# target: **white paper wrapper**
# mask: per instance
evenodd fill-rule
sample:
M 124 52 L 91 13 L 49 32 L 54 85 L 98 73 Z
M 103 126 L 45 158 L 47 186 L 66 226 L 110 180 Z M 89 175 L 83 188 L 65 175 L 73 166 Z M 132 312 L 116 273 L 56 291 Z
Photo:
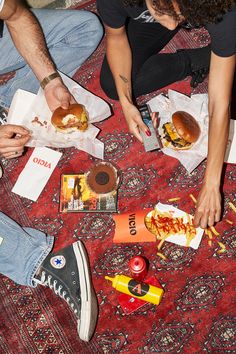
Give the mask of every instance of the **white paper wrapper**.
M 159 203 L 153 208 L 162 212 L 169 212 L 174 217 L 183 217 L 183 222 L 186 223 L 188 222 L 188 218 L 185 212 L 171 205 Z M 166 239 L 166 241 L 182 246 L 186 246 L 187 241 L 186 236 L 185 234 L 173 234 Z M 196 236 L 191 240 L 190 245 L 191 248 L 198 249 L 199 246 L 204 232 L 204 230 L 200 228 L 196 228 Z M 194 218 L 190 214 L 190 219 Z
M 168 90 L 168 97 L 163 95 L 159 95 L 151 99 L 148 103 L 152 112 L 159 112 L 160 121 L 159 130 L 160 134 L 162 125 L 171 120 L 172 114 L 176 111 L 185 111 L 192 115 L 198 122 L 201 129 L 201 133 L 198 140 L 190 150 L 175 150 L 165 147 L 161 150 L 167 155 L 177 158 L 190 174 L 207 156 L 208 142 L 208 94 L 197 94 L 190 97 L 187 96 L 172 90 Z
M 224 161 L 228 163 L 236 164 L 236 120 L 231 119 L 230 122 L 230 126 L 229 137 L 225 155 L 225 159 Z
M 38 147 L 34 149 L 34 150 L 24 168 L 20 174 L 12 190 L 15 193 L 34 201 L 36 201 L 49 179 L 58 162 L 62 155 L 60 152 L 44 147 Z
M 64 148 L 73 146 L 90 154 L 98 158 L 103 159 L 104 155 L 104 144 L 97 139 L 96 138 L 100 130 L 92 124 L 103 120 L 111 115 L 110 107 L 106 102 L 85 89 L 71 79 L 61 73 L 60 73 L 65 84 L 69 89 L 72 94 L 79 103 L 84 104 L 89 114 L 89 128 L 84 132 L 79 131 L 68 134 L 58 133 L 51 124 L 50 120 L 52 114 L 46 102 L 43 91 L 41 87 L 36 95 L 23 90 L 18 90 L 14 96 L 7 119 L 8 123 L 22 125 L 26 127 L 32 131 L 32 137 L 26 146 L 34 147 L 47 146 L 49 147 Z M 35 123 L 35 117 L 39 120 Z

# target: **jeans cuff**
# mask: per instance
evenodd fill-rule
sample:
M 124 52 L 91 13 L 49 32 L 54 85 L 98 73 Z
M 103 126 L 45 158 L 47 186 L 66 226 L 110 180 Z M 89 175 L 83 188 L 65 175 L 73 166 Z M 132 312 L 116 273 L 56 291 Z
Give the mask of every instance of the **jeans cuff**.
M 38 284 L 34 281 L 34 277 L 36 273 L 40 267 L 44 260 L 51 251 L 53 247 L 54 241 L 54 237 L 50 236 L 47 236 L 46 241 L 47 239 L 47 245 L 46 247 L 40 255 L 38 259 L 36 261 L 31 273 L 28 278 L 27 280 L 27 284 L 32 287 L 36 287 L 37 285 Z

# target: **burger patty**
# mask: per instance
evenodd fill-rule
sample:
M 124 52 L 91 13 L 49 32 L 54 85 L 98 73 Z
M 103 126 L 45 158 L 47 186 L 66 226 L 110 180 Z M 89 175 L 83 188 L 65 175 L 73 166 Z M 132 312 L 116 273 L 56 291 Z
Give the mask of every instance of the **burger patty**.
M 175 129 L 172 123 L 170 122 L 166 122 L 168 123 L 163 124 L 162 128 L 163 130 L 164 137 L 168 142 L 172 143 L 173 146 L 178 147 L 184 147 L 189 146 L 192 144 L 188 142 L 181 138 L 175 130 Z

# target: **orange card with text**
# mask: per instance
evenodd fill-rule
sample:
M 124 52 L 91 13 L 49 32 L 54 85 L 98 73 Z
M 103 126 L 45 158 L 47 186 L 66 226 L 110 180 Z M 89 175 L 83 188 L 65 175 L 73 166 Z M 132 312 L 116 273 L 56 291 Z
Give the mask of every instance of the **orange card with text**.
M 144 220 L 149 211 L 153 210 L 151 209 L 142 210 L 133 212 L 129 212 L 122 214 L 112 215 L 115 222 L 115 233 L 113 239 L 113 243 L 148 242 L 156 242 L 156 236 L 147 230 Z

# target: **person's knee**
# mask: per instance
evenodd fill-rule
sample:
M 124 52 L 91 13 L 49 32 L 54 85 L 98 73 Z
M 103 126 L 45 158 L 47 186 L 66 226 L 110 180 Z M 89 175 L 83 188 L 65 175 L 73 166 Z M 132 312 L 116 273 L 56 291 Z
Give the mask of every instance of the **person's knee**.
M 88 30 L 91 34 L 91 38 L 95 44 L 96 43 L 99 44 L 103 36 L 104 32 L 104 30 L 100 20 L 99 20 L 98 16 L 91 12 L 84 11 L 85 15 L 86 13 L 86 18 L 87 22 Z

